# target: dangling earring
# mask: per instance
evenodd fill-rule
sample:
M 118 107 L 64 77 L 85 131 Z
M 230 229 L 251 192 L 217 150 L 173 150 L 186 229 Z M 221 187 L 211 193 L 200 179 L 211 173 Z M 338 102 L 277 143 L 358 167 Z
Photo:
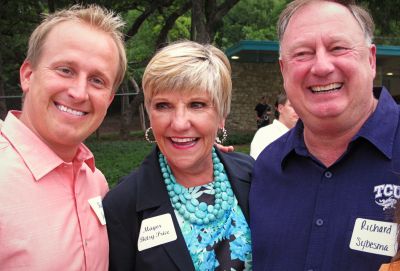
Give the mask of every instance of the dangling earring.
M 154 134 L 152 132 L 152 127 L 150 127 L 146 129 L 145 134 L 145 138 L 147 142 L 152 143 L 156 143 L 156 140 L 152 140 L 149 138 L 149 134 L 151 130 L 151 135 L 152 133 L 154 138 Z
M 217 133 L 216 139 L 215 139 L 218 144 L 221 144 L 226 140 L 227 136 L 227 130 L 223 127 L 219 129 Z M 222 134 L 222 138 L 220 138 L 221 136 Z

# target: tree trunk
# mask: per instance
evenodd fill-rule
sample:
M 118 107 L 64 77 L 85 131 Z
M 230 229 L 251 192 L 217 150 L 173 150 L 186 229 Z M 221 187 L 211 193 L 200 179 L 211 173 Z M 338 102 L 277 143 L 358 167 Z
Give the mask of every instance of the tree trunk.
M 169 16 L 165 21 L 165 23 L 162 29 L 161 29 L 156 42 L 156 48 L 162 48 L 167 41 L 167 36 L 170 30 L 171 30 L 175 23 L 178 18 L 185 13 L 191 8 L 192 4 L 191 0 L 189 0 L 178 10 L 170 15 Z
M 239 0 L 225 0 L 222 4 L 218 6 L 215 0 L 192 0 L 192 20 L 191 39 L 197 42 L 202 43 L 212 43 L 214 40 L 215 34 L 222 25 L 222 19 L 229 11 L 233 6 L 239 2 Z
M 129 105 L 129 96 L 124 94 L 121 98 L 121 113 L 120 134 L 120 138 L 123 139 L 127 139 L 129 136 L 129 129 L 132 123 L 132 109 Z M 122 92 L 122 94 L 128 93 L 129 92 L 129 88 L 127 83 L 125 80 L 123 87 L 121 88 Z
M 133 88 L 135 93 L 138 93 L 133 98 L 131 102 L 129 104 L 129 96 L 123 96 L 122 101 L 121 123 L 120 134 L 120 138 L 123 139 L 127 139 L 129 136 L 129 129 L 132 124 L 132 119 L 134 111 L 138 108 L 141 103 L 143 103 L 143 93 L 140 89 L 136 82 L 132 77 L 129 82 Z M 125 85 L 123 89 L 124 94 L 125 93 L 129 92 L 128 83 L 125 83 Z
M 2 61 L 2 57 L 0 55 L 0 96 L 5 96 L 4 82 L 3 77 L 3 68 L 2 70 L 3 65 Z M 0 98 L 0 119 L 4 120 L 7 114 L 7 109 L 6 102 L 5 98 Z
M 192 28 L 191 39 L 199 43 L 205 44 L 210 42 L 210 36 L 209 36 L 207 31 L 206 30 L 206 26 L 205 5 L 205 1 L 208 1 L 206 0 L 192 0 Z
M 125 42 L 135 35 L 138 31 L 140 27 L 143 23 L 152 13 L 158 9 L 163 7 L 167 7 L 173 4 L 174 0 L 153 0 L 150 5 L 150 6 L 146 8 L 143 12 L 135 21 L 127 32 L 125 36 Z

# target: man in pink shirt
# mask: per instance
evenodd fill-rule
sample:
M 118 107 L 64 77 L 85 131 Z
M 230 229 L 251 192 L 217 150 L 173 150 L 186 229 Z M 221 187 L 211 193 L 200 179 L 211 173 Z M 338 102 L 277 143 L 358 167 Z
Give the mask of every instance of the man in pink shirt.
M 26 59 L 20 69 L 20 83 L 25 96 L 22 112 L 14 111 L 9 112 L 1 128 L 0 139 L 0 270 L 108 270 L 108 242 L 104 216 L 101 201 L 108 189 L 106 181 L 101 172 L 95 168 L 93 155 L 81 142 L 96 130 L 102 121 L 126 70 L 126 57 L 120 29 L 123 25 L 122 19 L 112 13 L 96 6 L 83 7 L 76 6 L 47 16 L 31 35 Z

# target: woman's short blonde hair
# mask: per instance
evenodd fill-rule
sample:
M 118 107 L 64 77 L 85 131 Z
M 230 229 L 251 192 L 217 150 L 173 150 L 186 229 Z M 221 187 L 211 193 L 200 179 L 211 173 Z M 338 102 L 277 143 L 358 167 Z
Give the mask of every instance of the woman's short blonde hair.
M 230 111 L 231 95 L 232 90 L 231 69 L 229 61 L 222 51 L 210 44 L 203 45 L 192 41 L 181 41 L 170 44 L 158 51 L 150 61 L 145 70 L 143 77 L 142 84 L 146 109 L 149 113 L 149 106 L 153 97 L 159 93 L 172 92 L 188 93 L 193 92 L 204 92 L 209 94 L 218 113 L 221 118 L 226 118 Z
M 86 7 L 79 5 L 75 5 L 67 9 L 60 10 L 50 14 L 45 14 L 42 22 L 33 32 L 30 37 L 26 59 L 30 62 L 33 67 L 36 67 L 41 55 L 44 43 L 49 32 L 57 25 L 63 22 L 74 21 L 85 23 L 93 27 L 110 35 L 114 41 L 118 49 L 119 59 L 119 68 L 116 79 L 113 86 L 115 92 L 123 80 L 126 71 L 127 61 L 122 30 L 125 24 L 121 17 L 108 10 L 96 5 L 90 5 Z

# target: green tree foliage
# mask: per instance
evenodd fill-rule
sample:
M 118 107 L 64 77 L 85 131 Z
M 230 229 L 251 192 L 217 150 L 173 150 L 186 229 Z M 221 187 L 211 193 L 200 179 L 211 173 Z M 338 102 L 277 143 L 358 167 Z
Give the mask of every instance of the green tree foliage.
M 375 22 L 376 27 L 375 34 L 375 43 L 382 44 L 391 44 L 400 45 L 400 0 L 380 1 L 382 0 L 364 0 L 359 2 L 369 10 L 373 17 Z
M 224 24 L 217 38 L 218 45 L 224 48 L 231 46 L 241 40 L 276 40 L 276 23 L 280 13 L 288 1 L 282 0 L 241 0 L 225 17 L 223 21 Z

